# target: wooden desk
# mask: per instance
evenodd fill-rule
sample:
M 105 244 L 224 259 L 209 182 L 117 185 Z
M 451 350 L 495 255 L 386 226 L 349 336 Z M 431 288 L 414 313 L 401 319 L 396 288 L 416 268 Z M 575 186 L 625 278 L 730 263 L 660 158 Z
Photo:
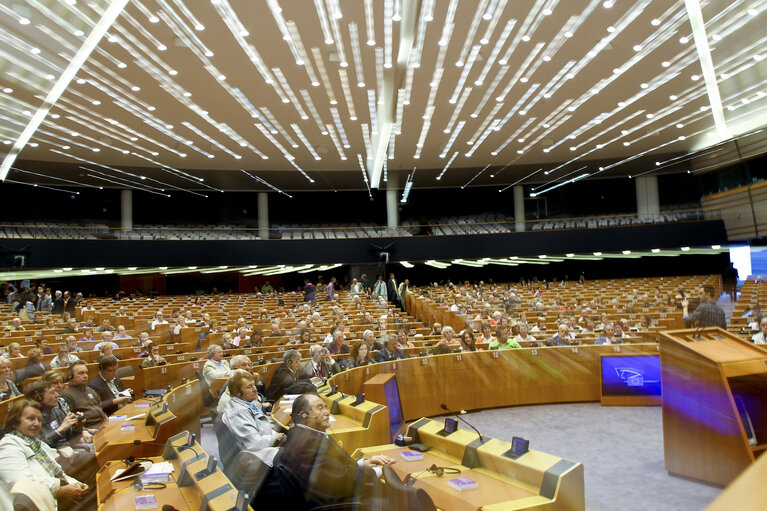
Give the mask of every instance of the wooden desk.
M 341 396 L 340 392 L 328 397 L 329 388 L 323 386 L 318 389 L 320 396 L 325 402 L 331 412 L 331 416 L 334 420 L 330 425 L 328 432 L 348 453 L 352 453 L 360 447 L 385 443 L 390 441 L 388 432 L 389 428 L 389 416 L 387 407 L 371 401 L 366 401 L 357 406 L 352 406 L 357 396 Z M 291 426 L 292 420 L 290 413 L 292 404 L 286 405 L 283 399 L 274 404 L 271 417 L 281 426 L 287 429 Z
M 134 509 L 133 498 L 139 495 L 154 495 L 157 499 L 159 509 L 165 504 L 171 504 L 180 511 L 197 511 L 203 508 L 203 504 L 207 499 L 207 508 L 211 511 L 229 511 L 236 503 L 237 491 L 220 469 L 205 477 L 198 479 L 194 475 L 206 467 L 208 460 L 208 455 L 197 442 L 189 449 L 181 449 L 188 437 L 188 432 L 183 432 L 169 439 L 170 446 L 163 457 L 154 457 L 150 459 L 155 462 L 170 460 L 174 468 L 171 481 L 166 482 L 167 487 L 163 489 L 138 491 L 132 486 L 132 480 L 111 483 L 110 479 L 117 470 L 126 466 L 123 461 L 110 461 L 97 473 L 97 497 L 100 511 L 120 511 L 126 509 Z
M 415 486 L 426 490 L 438 507 L 446 510 L 473 511 L 479 509 L 496 511 L 517 509 L 560 510 L 572 511 L 585 509 L 583 468 L 581 464 L 532 449 L 515 460 L 502 455 L 511 448 L 510 443 L 483 436 L 485 443 L 476 448 L 478 434 L 460 428 L 446 438 L 437 433 L 443 428 L 442 422 L 425 419 L 421 419 L 411 425 L 406 434 L 416 441 L 433 448 L 423 454 L 424 460 L 409 462 L 402 459 L 400 453 L 408 448 L 390 444 L 360 449 L 354 453 L 354 458 L 382 454 L 398 459 L 391 467 L 403 481 L 410 475 L 416 479 Z M 478 482 L 478 489 L 461 492 L 448 487 L 447 480 L 458 477 L 466 477 Z M 426 470 L 432 465 L 460 469 L 460 474 L 445 474 L 441 478 Z

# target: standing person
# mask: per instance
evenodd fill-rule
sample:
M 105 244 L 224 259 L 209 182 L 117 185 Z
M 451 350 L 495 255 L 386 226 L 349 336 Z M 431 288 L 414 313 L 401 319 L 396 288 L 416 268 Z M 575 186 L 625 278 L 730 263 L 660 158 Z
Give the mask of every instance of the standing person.
M 350 294 L 354 295 L 358 295 L 364 293 L 364 285 L 355 278 L 353 278 L 352 283 L 350 287 Z
M 698 327 L 720 327 L 726 330 L 726 318 L 723 309 L 716 304 L 714 300 L 715 291 L 713 286 L 706 284 L 699 287 L 698 292 L 700 303 L 693 313 L 688 312 L 689 300 L 685 297 L 682 302 L 684 319 L 684 323 L 691 326 L 697 324 Z
M 407 295 L 409 288 L 409 280 L 405 279 L 398 287 L 398 297 L 400 302 L 400 306 L 401 310 L 405 311 L 407 300 Z
M 735 302 L 737 298 L 737 287 L 739 276 L 738 270 L 734 267 L 734 263 L 730 262 L 729 266 L 723 273 L 723 281 L 725 292 L 730 295 L 731 302 Z
M 378 275 L 377 280 L 373 288 L 373 294 L 374 294 L 386 300 L 388 299 L 388 295 L 387 286 L 383 279 L 383 275 Z
M 337 282 L 336 277 L 331 277 L 330 281 L 326 288 L 326 301 L 333 301 L 335 298 L 335 286 Z
M 389 300 L 393 305 L 397 307 L 402 308 L 397 292 L 397 283 L 394 274 L 390 272 L 389 279 L 386 284 L 387 294 Z
M 304 297 L 304 301 L 314 303 L 316 299 L 316 287 L 311 283 L 309 279 L 305 279 L 304 284 L 305 284 L 303 289 Z

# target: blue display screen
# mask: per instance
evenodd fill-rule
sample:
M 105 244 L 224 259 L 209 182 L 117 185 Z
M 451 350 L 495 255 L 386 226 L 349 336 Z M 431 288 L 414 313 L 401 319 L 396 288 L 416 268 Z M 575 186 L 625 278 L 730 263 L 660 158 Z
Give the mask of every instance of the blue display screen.
M 646 355 L 618 356 L 605 356 L 601 357 L 602 371 L 602 394 L 608 396 L 661 396 L 660 356 L 656 354 Z
M 393 439 L 398 433 L 404 423 L 399 392 L 396 377 L 394 377 L 384 384 L 384 392 L 389 413 L 390 419 L 390 431 Z

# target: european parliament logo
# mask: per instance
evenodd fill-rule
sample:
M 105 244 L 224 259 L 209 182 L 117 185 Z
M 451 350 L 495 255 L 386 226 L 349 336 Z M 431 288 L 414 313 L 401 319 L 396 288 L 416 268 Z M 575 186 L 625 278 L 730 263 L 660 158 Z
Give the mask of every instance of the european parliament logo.
M 632 367 L 616 367 L 615 370 L 616 374 L 627 387 L 643 387 L 647 384 L 659 383 L 659 380 L 647 380 L 644 373 Z

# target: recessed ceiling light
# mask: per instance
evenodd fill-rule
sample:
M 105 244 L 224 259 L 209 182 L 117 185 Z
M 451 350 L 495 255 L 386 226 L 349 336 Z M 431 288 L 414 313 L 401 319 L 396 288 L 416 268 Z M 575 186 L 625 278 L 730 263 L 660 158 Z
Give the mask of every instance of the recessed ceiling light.
M 136 86 L 132 86 L 131 89 L 132 91 L 137 92 L 141 90 L 140 87 Z
M 660 20 L 656 18 L 656 19 L 651 20 L 651 25 L 656 26 L 660 25 L 661 21 Z
M 3 89 L 3 91 L 4 93 L 9 94 L 13 93 L 13 89 L 7 87 Z
M 19 23 L 22 25 L 28 25 L 30 24 L 30 20 L 22 17 L 22 18 L 19 19 Z
M 609 33 L 612 33 L 616 31 L 616 28 L 612 26 L 609 26 L 607 29 L 608 34 Z

